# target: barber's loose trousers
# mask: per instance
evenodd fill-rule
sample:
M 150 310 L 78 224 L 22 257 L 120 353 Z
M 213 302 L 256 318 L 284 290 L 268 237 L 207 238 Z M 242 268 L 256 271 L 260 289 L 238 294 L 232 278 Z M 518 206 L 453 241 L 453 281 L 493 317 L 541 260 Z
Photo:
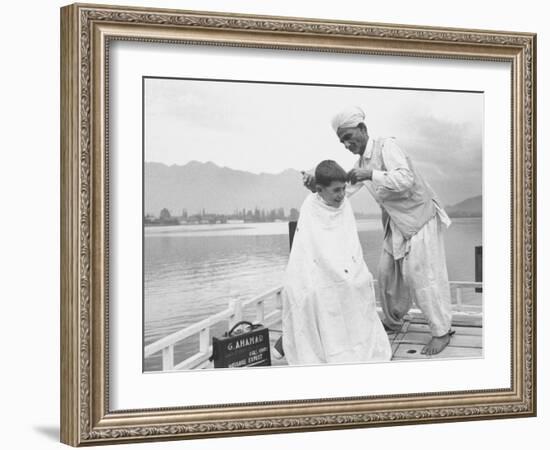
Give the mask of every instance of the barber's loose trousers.
M 418 233 L 405 242 L 406 246 L 403 257 L 395 259 L 392 250 L 392 243 L 383 246 L 379 267 L 379 279 L 381 299 L 386 324 L 392 328 L 397 328 L 401 326 L 403 318 L 409 310 L 414 302 L 427 319 L 433 336 L 442 336 L 449 332 L 452 318 L 451 299 L 446 262 L 443 234 L 443 225 L 438 213 L 431 220 L 424 225 Z M 392 239 L 391 230 L 385 239 Z

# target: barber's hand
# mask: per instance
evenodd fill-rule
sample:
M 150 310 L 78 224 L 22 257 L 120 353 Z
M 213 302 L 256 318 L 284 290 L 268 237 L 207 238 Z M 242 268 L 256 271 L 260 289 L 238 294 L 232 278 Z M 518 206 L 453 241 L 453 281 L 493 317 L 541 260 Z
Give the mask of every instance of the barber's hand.
M 302 179 L 304 186 L 312 192 L 316 192 L 315 182 L 315 178 L 313 175 L 309 174 L 306 172 L 302 171 Z
M 354 168 L 348 172 L 348 177 L 351 183 L 355 185 L 358 181 L 359 182 L 372 179 L 372 169 L 368 169 Z

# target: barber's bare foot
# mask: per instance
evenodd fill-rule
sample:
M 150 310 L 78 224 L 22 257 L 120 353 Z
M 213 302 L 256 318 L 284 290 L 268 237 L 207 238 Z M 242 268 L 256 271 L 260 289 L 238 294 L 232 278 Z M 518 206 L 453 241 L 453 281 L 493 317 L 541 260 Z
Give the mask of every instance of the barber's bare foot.
M 447 347 L 450 341 L 452 333 L 448 333 L 440 337 L 433 337 L 427 345 L 422 349 L 421 354 L 424 354 L 428 356 L 434 355 L 439 353 L 446 347 Z

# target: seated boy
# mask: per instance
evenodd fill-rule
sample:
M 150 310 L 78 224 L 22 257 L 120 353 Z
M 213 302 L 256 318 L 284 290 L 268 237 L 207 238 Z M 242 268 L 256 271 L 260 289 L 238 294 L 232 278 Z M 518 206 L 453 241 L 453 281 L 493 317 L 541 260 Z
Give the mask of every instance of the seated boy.
M 282 293 L 283 311 L 282 327 L 284 353 L 289 365 L 385 361 L 391 359 L 391 347 L 387 336 L 376 310 L 373 278 L 364 261 L 352 208 L 344 193 L 348 174 L 335 162 L 328 160 L 320 163 L 315 170 L 316 192 L 309 195 L 303 202 L 290 256 L 285 275 L 284 288 Z

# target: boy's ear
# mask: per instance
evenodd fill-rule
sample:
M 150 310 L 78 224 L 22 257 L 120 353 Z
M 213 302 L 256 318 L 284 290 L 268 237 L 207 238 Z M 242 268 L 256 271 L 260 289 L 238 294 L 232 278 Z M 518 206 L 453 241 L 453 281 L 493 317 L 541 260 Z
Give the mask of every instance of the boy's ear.
M 317 192 L 321 192 L 322 188 L 323 187 L 319 184 L 315 184 L 316 193 Z

